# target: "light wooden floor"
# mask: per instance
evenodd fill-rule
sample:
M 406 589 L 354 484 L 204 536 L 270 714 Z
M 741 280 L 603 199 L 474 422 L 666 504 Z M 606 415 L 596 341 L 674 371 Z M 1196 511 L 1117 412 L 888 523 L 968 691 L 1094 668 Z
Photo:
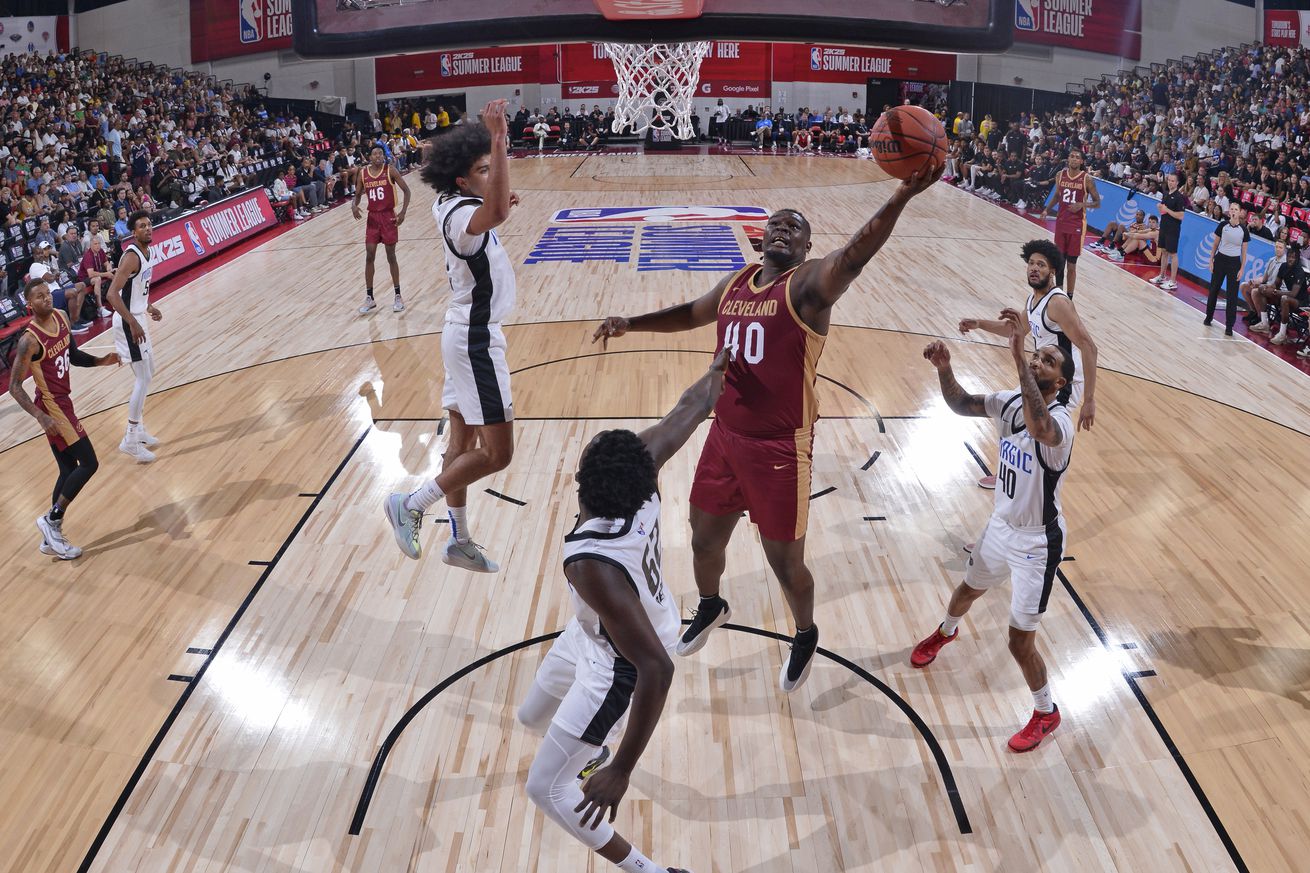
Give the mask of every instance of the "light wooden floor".
M 525 199 L 502 234 L 518 266 L 521 307 L 508 336 L 519 422 L 515 464 L 486 484 L 525 506 L 478 494 L 471 522 L 506 569 L 490 578 L 399 557 L 376 511 L 382 494 L 431 473 L 440 448 L 438 332 L 445 298 L 425 191 L 417 195 L 400 249 L 410 311 L 355 318 L 361 229 L 338 209 L 222 267 L 167 300 L 155 340 L 163 366 L 147 417 L 166 442 L 155 466 L 134 468 L 117 451 L 127 372 L 77 371 L 75 400 L 102 457 L 102 470 L 70 512 L 67 531 L 88 553 L 69 565 L 39 556 L 33 520 L 45 505 L 54 468 L 44 441 L 8 399 L 0 404 L 5 578 L 0 583 L 0 871 L 72 871 L 98 846 L 89 869 L 182 871 L 603 870 L 528 805 L 520 786 L 537 743 L 512 718 L 545 646 L 501 657 L 436 697 L 404 732 L 381 777 L 360 837 L 346 833 L 377 745 L 408 707 L 446 676 L 479 657 L 562 626 L 568 610 L 557 545 L 575 510 L 570 475 L 590 434 L 661 413 L 707 361 L 712 334 L 626 337 L 601 358 L 586 340 L 592 319 L 681 301 L 709 286 L 713 274 L 637 272 L 635 265 L 521 265 L 555 208 L 690 203 L 803 207 L 816 228 L 815 254 L 827 252 L 872 212 L 890 189 L 872 163 L 832 159 L 628 157 L 513 161 L 514 186 Z M 914 202 L 891 242 L 839 306 L 824 362 L 814 491 L 810 546 L 824 646 L 881 679 L 920 714 L 948 759 L 973 831 L 962 835 L 928 746 L 888 697 L 841 665 L 824 660 L 794 699 L 775 692 L 780 643 L 728 631 L 680 669 L 665 717 L 618 822 L 660 861 L 706 871 L 1235 870 L 1229 853 L 1163 737 L 1168 737 L 1251 871 L 1304 869 L 1310 741 L 1310 621 L 1302 579 L 1310 545 L 1280 533 L 1307 515 L 1310 417 L 1304 376 L 1247 342 L 1214 339 L 1194 311 L 1096 258 L 1080 275 L 1079 307 L 1096 332 L 1104 363 L 1097 430 L 1079 436 L 1065 502 L 1071 527 L 1068 589 L 1056 593 L 1042 633 L 1065 726 L 1035 754 L 1017 757 L 1002 748 L 1031 703 L 1004 646 L 1007 598 L 984 599 L 933 669 L 910 670 L 907 649 L 937 621 L 990 501 L 967 443 L 992 465 L 996 442 L 985 426 L 947 413 L 920 348 L 966 315 L 989 314 L 1023 294 L 1017 248 L 1034 226 L 944 185 Z M 740 624 L 786 632 L 787 614 L 748 526 L 732 546 L 725 588 Z M 692 599 L 685 498 L 702 432 L 666 472 L 668 579 L 686 606 Z M 961 381 L 980 388 L 1012 383 L 1003 349 L 954 341 Z M 141 762 L 142 776 L 111 816 Z

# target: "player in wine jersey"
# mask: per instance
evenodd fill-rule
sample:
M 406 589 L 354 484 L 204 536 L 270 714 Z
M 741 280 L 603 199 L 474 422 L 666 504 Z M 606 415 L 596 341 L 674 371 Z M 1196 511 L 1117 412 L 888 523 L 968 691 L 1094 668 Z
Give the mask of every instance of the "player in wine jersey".
M 154 372 L 154 358 L 146 318 L 158 322 L 163 318 L 161 312 L 148 301 L 153 266 L 149 248 L 152 237 L 152 224 L 148 212 L 138 211 L 128 217 L 128 226 L 132 236 L 124 242 L 123 253 L 105 298 L 113 310 L 112 329 L 116 350 L 121 360 L 129 362 L 134 375 L 134 387 L 129 399 L 127 429 L 118 449 L 140 463 L 152 463 L 156 457 L 150 449 L 160 442 L 146 429 L 143 418 L 145 401 Z
M 1093 178 L 1084 168 L 1084 156 L 1080 149 L 1074 149 L 1070 152 L 1066 167 L 1056 175 L 1053 198 L 1044 211 L 1044 217 L 1054 205 L 1058 205 L 1055 230 L 1056 246 L 1064 256 L 1066 264 L 1066 291 L 1072 297 L 1076 280 L 1077 260 L 1082 251 L 1086 232 L 1086 210 L 1099 208 L 1101 200 Z
M 403 554 L 414 559 L 421 557 L 420 531 L 423 513 L 444 498 L 452 531 L 443 553 L 444 563 L 478 572 L 494 573 L 499 568 L 472 539 L 466 517 L 468 485 L 507 467 L 513 456 L 513 407 L 502 322 L 511 313 L 517 296 L 513 266 L 494 229 L 504 222 L 519 199 L 510 191 L 508 161 L 504 144 L 508 123 L 504 113 L 507 100 L 489 102 L 483 111 L 483 123 L 461 125 L 431 142 L 421 178 L 439 193 L 432 213 L 444 241 L 451 296 L 441 337 L 442 360 L 446 372 L 441 405 L 450 413 L 450 430 L 441 474 L 410 494 L 394 493 L 385 500 L 384 511 Z
M 366 314 L 376 308 L 373 289 L 375 254 L 378 243 L 384 244 L 394 288 L 393 312 L 401 312 L 405 309 L 400 284 L 399 267 L 395 249 L 398 239 L 398 229 L 403 224 L 412 193 L 403 178 L 395 168 L 386 162 L 386 153 L 381 145 L 374 145 L 370 151 L 370 162 L 359 173 L 351 213 L 357 221 L 361 216 L 359 204 L 361 198 L 367 198 L 366 250 L 365 271 L 366 297 L 358 312 Z M 396 209 L 396 187 L 403 193 L 403 200 L 398 213 Z
M 762 265 L 753 264 L 721 280 L 709 293 L 694 301 L 633 318 L 609 317 L 595 330 L 594 339 L 616 338 L 629 331 L 674 332 L 717 323 L 717 348 L 731 348 L 735 353 L 695 475 L 690 499 L 694 572 L 702 600 L 677 650 L 680 655 L 691 655 L 704 645 L 710 632 L 730 619 L 730 609 L 719 593 L 728 542 L 744 509 L 757 526 L 768 561 L 785 594 L 796 625 L 790 656 L 783 665 L 778 683 L 784 692 L 791 693 L 806 681 L 819 638 L 813 615 L 813 579 L 804 559 L 812 453 L 812 427 L 818 416 L 815 381 L 832 308 L 886 241 L 907 203 L 939 178 L 944 167 L 937 166 L 900 184 L 881 208 L 846 244 L 822 259 L 807 260 L 811 234 L 809 222 L 800 212 L 788 208 L 772 214 L 765 227 Z
M 686 391 L 670 414 L 645 431 L 612 430 L 599 433 L 584 450 L 575 476 L 578 486 L 579 519 L 564 541 L 564 569 L 576 613 L 540 664 L 532 689 L 518 711 L 520 722 L 545 736 L 529 771 L 526 789 L 531 800 L 566 831 L 621 870 L 648 873 L 679 873 L 656 864 L 614 832 L 611 823 L 636 765 L 656 728 L 675 671 L 669 654 L 678 641 L 681 623 L 674 595 L 665 587 L 662 565 L 661 502 L 656 479 L 663 464 L 679 450 L 712 409 L 721 392 L 730 349 L 721 349 L 706 374 Z M 605 742 L 632 703 L 632 714 L 616 753 L 604 768 Z M 580 788 L 576 775 L 587 774 Z
M 94 358 L 77 348 L 66 315 L 55 307 L 49 286 L 41 279 L 28 282 L 24 296 L 34 317 L 18 340 L 8 391 L 21 408 L 35 418 L 45 432 L 59 469 L 50 510 L 37 519 L 36 524 L 43 535 L 40 551 L 68 561 L 79 557 L 83 551 L 68 542 L 62 531 L 62 522 L 68 506 L 98 469 L 98 461 L 93 447 L 77 417 L 71 401 L 69 371 L 72 366 L 84 367 L 117 365 L 120 361 L 116 352 Z M 35 399 L 28 397 L 23 383 L 30 374 L 36 386 Z
M 1060 724 L 1060 713 L 1053 701 L 1044 662 L 1036 646 L 1036 630 L 1047 606 L 1066 541 L 1066 529 L 1059 498 L 1070 459 L 1075 431 L 1069 412 L 1056 396 L 1073 377 L 1073 360 L 1057 345 L 1042 346 L 1029 357 L 1023 350 L 1028 329 L 1023 312 L 1007 308 L 1001 315 L 1010 330 L 1009 347 L 1019 375 L 1019 389 L 983 395 L 967 394 L 954 377 L 946 344 L 936 340 L 924 350 L 924 356 L 937 368 L 943 396 L 950 409 L 960 415 L 991 418 L 996 424 L 1000 441 L 997 485 L 992 516 L 979 536 L 961 584 L 953 592 L 942 624 L 913 648 L 910 663 L 919 669 L 932 663 L 944 646 L 958 638 L 960 621 L 979 597 L 1008 578 L 1012 581 L 1008 648 L 1020 667 L 1034 699 L 1034 712 L 1027 724 L 1009 739 L 1009 747 L 1018 753 L 1033 749 Z

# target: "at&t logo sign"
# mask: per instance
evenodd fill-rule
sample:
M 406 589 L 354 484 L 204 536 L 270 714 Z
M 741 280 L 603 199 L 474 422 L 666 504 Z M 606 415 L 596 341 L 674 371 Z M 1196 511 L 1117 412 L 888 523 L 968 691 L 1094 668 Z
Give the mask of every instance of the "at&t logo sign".
M 1203 271 L 1208 269 L 1210 265 L 1210 261 L 1215 249 L 1216 241 L 1216 237 L 1212 234 L 1206 234 L 1196 248 L 1194 259 L 1194 266 Z

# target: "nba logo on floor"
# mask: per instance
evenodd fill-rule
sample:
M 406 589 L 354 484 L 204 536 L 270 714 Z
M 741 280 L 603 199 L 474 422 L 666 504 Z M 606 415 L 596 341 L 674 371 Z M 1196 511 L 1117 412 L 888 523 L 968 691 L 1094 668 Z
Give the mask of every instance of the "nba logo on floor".
M 239 20 L 239 38 L 242 43 L 253 43 L 261 40 L 263 36 L 263 0 L 241 0 Z
M 1015 26 L 1017 30 L 1034 31 L 1037 29 L 1035 12 L 1033 8 L 1033 0 L 1015 0 L 1016 5 L 1015 14 Z

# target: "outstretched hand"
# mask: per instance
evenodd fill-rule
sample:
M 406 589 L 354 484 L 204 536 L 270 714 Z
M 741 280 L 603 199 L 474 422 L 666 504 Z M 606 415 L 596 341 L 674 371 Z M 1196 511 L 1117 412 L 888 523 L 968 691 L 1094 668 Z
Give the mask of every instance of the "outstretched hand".
M 592 343 L 601 339 L 603 348 L 607 350 L 608 339 L 622 336 L 629 330 L 629 323 L 627 319 L 622 317 L 607 317 L 593 333 Z
M 938 371 L 944 371 L 950 368 L 951 364 L 951 360 L 949 351 L 944 342 L 937 340 L 929 344 L 923 351 L 923 357 L 929 361 Z
M 503 140 L 508 130 L 508 122 L 505 112 L 508 103 L 507 99 L 502 98 L 488 102 L 482 112 L 482 121 L 491 134 L 493 143 Z
M 913 197 L 923 192 L 940 179 L 944 172 L 945 162 L 934 165 L 930 164 L 923 167 L 901 182 L 901 189 L 907 192 L 908 196 Z
M 1023 362 L 1025 339 L 1029 331 L 1029 327 L 1026 314 L 1012 308 L 1006 308 L 1000 313 L 1000 321 L 1009 328 L 1009 345 L 1012 353 L 1018 361 Z

